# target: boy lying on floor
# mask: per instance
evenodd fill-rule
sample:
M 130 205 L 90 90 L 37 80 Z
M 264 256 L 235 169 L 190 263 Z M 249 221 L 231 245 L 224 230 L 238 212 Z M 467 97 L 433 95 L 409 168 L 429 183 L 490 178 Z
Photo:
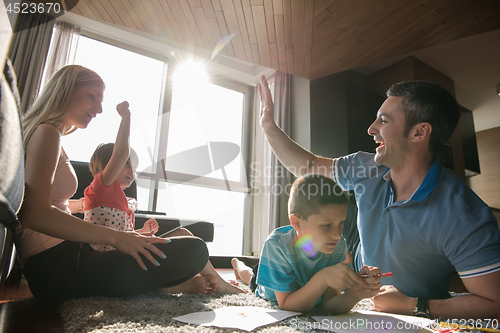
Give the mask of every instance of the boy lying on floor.
M 305 313 L 310 311 L 316 304 L 320 304 L 323 310 L 338 314 L 347 312 L 362 299 L 377 295 L 381 286 L 378 268 L 364 265 L 357 275 L 349 265 L 352 259 L 342 234 L 343 224 L 346 217 L 348 199 L 346 195 L 334 181 L 324 176 L 311 174 L 297 179 L 292 186 L 288 204 L 288 213 L 291 225 L 278 228 L 272 232 L 265 242 L 259 264 L 252 269 L 234 257 L 232 263 L 236 277 L 250 286 L 257 296 L 270 301 L 277 301 L 280 309 Z M 362 279 L 362 275 L 373 276 Z

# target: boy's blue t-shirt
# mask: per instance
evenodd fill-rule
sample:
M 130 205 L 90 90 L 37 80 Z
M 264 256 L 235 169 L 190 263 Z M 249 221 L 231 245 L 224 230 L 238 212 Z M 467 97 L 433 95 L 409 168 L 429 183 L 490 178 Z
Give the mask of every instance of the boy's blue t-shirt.
M 266 240 L 263 248 L 260 260 L 256 283 L 257 283 L 256 295 L 264 299 L 272 301 L 276 301 L 274 291 L 283 292 L 292 292 L 297 290 L 304 286 L 315 274 L 325 267 L 332 266 L 344 260 L 347 252 L 347 247 L 345 239 L 341 238 L 335 247 L 334 252 L 330 254 L 320 253 L 316 259 L 312 260 L 307 257 L 300 249 L 295 246 L 296 232 L 291 225 L 278 228 L 272 232 Z

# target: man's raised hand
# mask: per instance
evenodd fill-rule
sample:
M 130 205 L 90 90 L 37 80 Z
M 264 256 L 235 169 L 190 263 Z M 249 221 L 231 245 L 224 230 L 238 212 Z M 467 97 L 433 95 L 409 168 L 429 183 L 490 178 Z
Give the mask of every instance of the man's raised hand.
M 260 108 L 260 122 L 262 127 L 265 127 L 274 123 L 274 106 L 271 93 L 269 87 L 268 83 L 264 75 L 261 78 L 261 83 L 258 87 L 259 92 L 261 101 Z

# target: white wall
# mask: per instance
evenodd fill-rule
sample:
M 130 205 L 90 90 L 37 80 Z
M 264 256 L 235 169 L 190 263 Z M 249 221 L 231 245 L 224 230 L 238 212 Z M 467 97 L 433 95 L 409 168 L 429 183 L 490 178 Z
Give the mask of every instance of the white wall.
M 292 91 L 291 102 L 291 138 L 306 149 L 310 150 L 311 145 L 310 120 L 310 80 L 296 76 L 292 76 L 292 82 L 291 86 Z

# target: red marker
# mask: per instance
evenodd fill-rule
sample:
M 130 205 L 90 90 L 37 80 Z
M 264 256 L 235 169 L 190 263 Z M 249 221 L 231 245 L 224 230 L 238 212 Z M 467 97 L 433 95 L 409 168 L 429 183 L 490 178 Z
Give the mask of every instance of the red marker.
M 393 273 L 392 272 L 388 272 L 386 273 L 381 273 L 374 275 L 361 275 L 359 276 L 363 278 L 380 277 L 392 277 L 393 275 Z

